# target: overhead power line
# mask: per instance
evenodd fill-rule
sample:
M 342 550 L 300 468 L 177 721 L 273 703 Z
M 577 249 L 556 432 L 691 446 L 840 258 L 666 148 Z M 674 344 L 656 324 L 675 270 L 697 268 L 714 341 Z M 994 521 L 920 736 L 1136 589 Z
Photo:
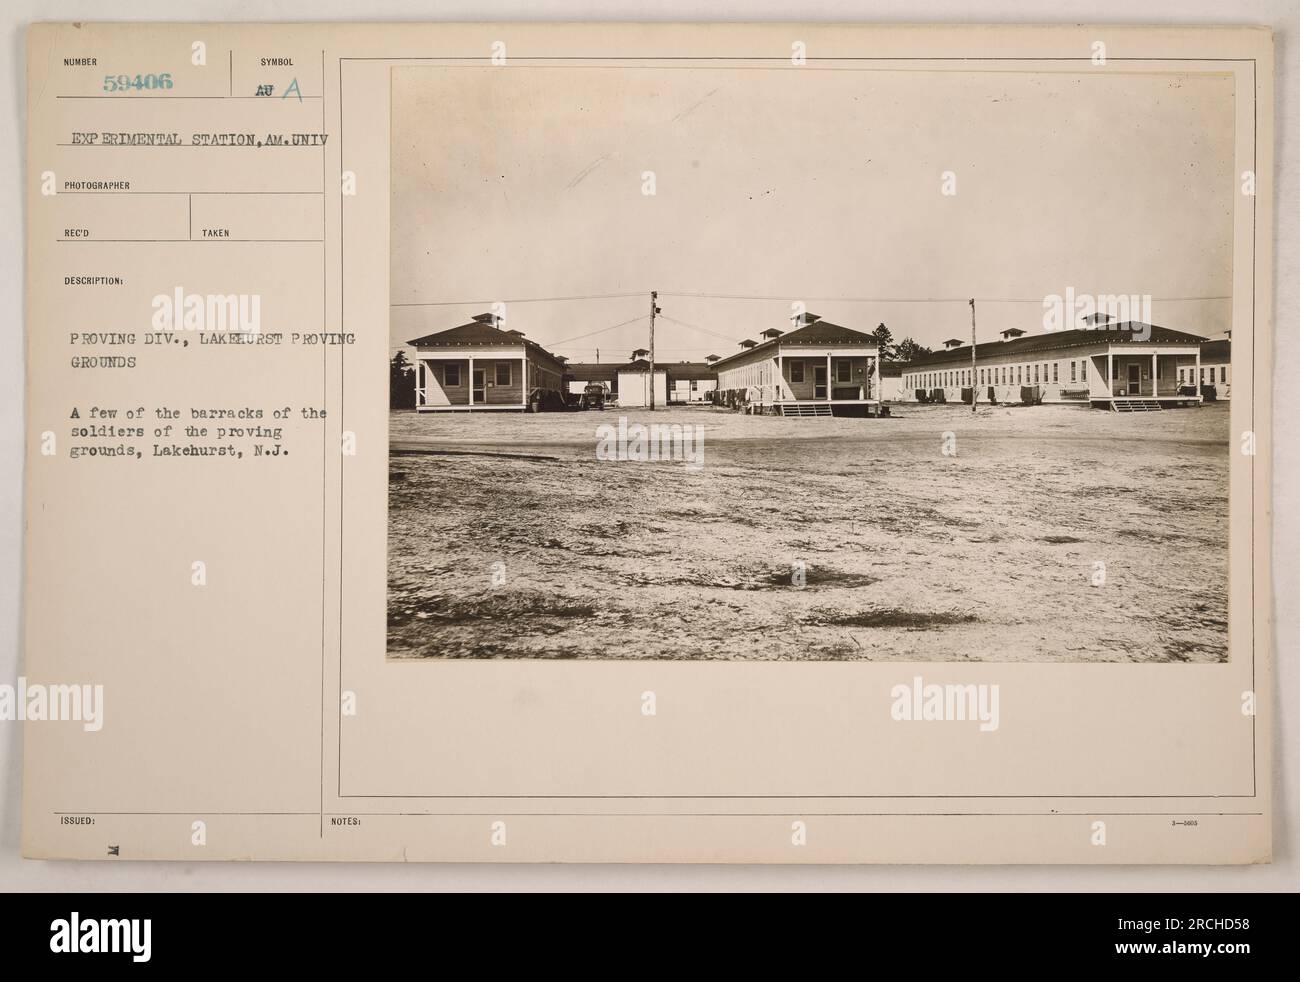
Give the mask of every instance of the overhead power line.
M 679 326 L 711 336 L 718 339 L 732 343 L 736 343 L 734 337 L 728 336 L 681 320 L 666 314 L 660 313 L 661 318 Z
M 795 301 L 865 303 L 895 303 L 900 304 L 923 303 L 969 303 L 970 297 L 878 297 L 785 295 L 775 296 L 660 291 L 660 296 L 710 299 L 773 302 L 790 302 Z M 987 303 L 1027 303 L 1042 304 L 1045 296 L 1032 297 L 975 297 L 977 301 Z M 1195 296 L 1191 297 L 1153 297 L 1151 302 L 1194 302 L 1231 300 L 1231 296 Z
M 556 302 L 590 300 L 619 299 L 644 296 L 644 293 L 618 293 L 614 294 L 580 295 L 570 296 L 519 298 L 501 298 L 436 301 L 404 302 L 392 303 L 389 307 L 429 307 L 490 305 L 496 303 L 517 303 Z
M 649 318 L 649 314 L 644 314 L 619 323 L 568 339 L 554 342 L 548 342 L 549 346 L 556 347 L 575 341 L 583 339 L 608 332 Z
M 971 297 L 885 297 L 784 295 L 780 296 L 731 294 L 677 291 L 659 291 L 659 296 L 706 299 L 765 302 L 791 302 L 795 300 L 817 302 L 912 304 L 967 304 Z M 424 307 L 478 306 L 500 303 L 536 303 L 638 298 L 645 296 L 649 291 L 638 292 L 544 297 L 471 299 L 436 301 L 414 301 L 391 303 L 391 308 Z M 1181 297 L 1153 297 L 1151 302 L 1215 302 L 1232 300 L 1232 296 L 1185 296 Z M 1032 297 L 976 297 L 976 301 L 986 303 L 1023 303 L 1042 304 L 1044 296 Z

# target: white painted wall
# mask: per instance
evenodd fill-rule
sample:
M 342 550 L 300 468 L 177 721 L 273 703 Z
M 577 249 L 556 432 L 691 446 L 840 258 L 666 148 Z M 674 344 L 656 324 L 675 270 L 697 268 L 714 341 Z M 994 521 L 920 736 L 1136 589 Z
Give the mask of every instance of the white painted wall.
M 618 398 L 620 407 L 644 407 L 649 405 L 650 391 L 649 372 L 618 372 Z M 654 374 L 654 394 L 656 406 L 667 406 L 667 385 L 665 372 L 656 370 Z

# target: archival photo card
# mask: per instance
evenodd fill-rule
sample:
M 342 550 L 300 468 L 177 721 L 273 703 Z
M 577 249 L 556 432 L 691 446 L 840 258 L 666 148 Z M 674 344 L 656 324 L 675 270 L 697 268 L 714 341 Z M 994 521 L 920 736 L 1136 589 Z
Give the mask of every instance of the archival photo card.
M 1271 858 L 1273 693 L 1270 484 L 1272 417 L 1273 37 L 1259 28 L 969 27 L 773 24 L 84 24 L 34 25 L 28 34 L 27 427 L 23 677 L 0 689 L 0 713 L 24 720 L 23 854 L 37 859 L 518 862 L 1250 864 Z

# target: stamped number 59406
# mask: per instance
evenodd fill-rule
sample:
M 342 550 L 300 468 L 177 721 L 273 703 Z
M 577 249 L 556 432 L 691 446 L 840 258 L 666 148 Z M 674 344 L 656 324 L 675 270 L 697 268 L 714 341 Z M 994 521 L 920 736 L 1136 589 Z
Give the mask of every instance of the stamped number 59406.
M 156 89 L 169 90 L 173 88 L 173 82 L 170 72 L 159 74 L 137 74 L 133 76 L 125 74 L 115 75 L 108 75 L 104 76 L 103 91 L 108 92 L 140 90 L 152 90 Z

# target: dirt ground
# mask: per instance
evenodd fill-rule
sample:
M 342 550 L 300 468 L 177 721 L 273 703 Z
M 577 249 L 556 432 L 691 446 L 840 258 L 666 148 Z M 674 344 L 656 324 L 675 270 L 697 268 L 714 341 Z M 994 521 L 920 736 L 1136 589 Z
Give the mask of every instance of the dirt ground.
M 711 407 L 540 414 L 392 414 L 389 509 L 389 655 L 404 658 L 605 658 L 1212 662 L 1227 660 L 1228 406 L 1121 415 L 1074 406 L 994 407 L 899 406 L 891 419 L 749 417 Z M 596 427 L 636 422 L 700 424 L 705 432 L 703 468 L 693 471 L 680 462 L 597 461 Z M 956 456 L 943 455 L 945 431 L 956 436 Z M 1104 584 L 1094 585 L 1098 563 L 1104 564 Z

